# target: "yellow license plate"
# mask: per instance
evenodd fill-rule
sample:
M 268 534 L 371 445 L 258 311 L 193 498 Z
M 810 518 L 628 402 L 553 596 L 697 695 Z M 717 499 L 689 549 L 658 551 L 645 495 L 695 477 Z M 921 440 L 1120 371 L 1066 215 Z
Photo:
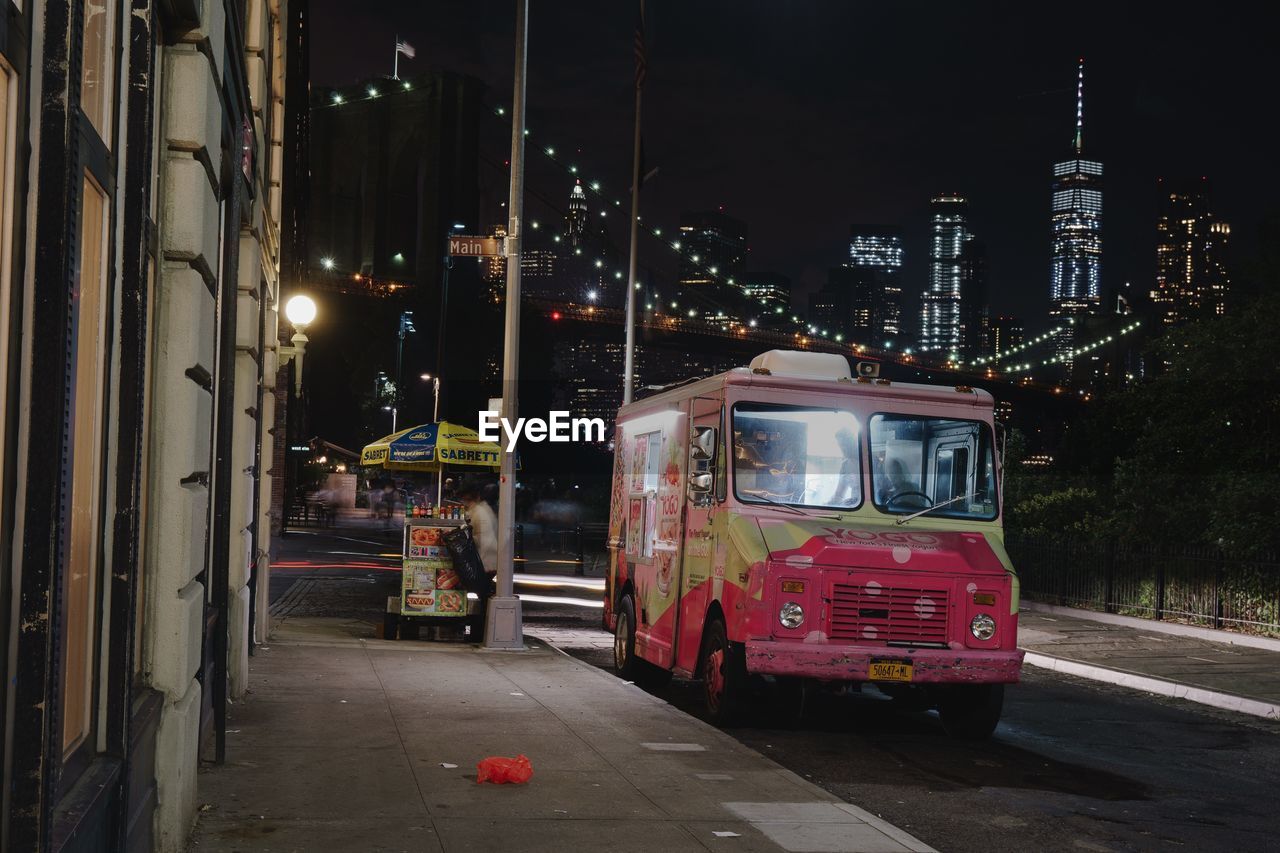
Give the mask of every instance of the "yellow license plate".
M 870 680 L 911 682 L 913 678 L 913 664 L 890 661 L 871 661 L 869 668 L 869 676 Z

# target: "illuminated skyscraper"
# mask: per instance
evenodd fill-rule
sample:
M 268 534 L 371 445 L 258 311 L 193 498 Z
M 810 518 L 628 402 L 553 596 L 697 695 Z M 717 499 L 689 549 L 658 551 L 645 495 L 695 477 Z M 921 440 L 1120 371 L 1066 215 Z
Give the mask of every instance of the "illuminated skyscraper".
M 1230 226 L 1216 218 L 1210 210 L 1207 185 L 1203 180 L 1198 186 L 1166 187 L 1162 181 L 1162 195 L 1157 226 L 1157 271 L 1155 288 L 1151 292 L 1151 300 L 1165 324 L 1171 325 L 1202 317 L 1224 314 L 1229 282 L 1226 260 Z
M 964 246 L 972 237 L 967 228 L 968 201 L 959 195 L 944 195 L 932 199 L 929 284 L 922 296 L 921 321 L 918 347 L 923 351 L 959 355 L 963 343 L 962 298 L 963 281 L 961 255 Z
M 569 201 L 568 212 L 565 218 L 565 238 L 569 249 L 577 249 L 582 246 L 586 233 L 587 224 L 589 217 L 585 193 L 580 182 L 576 182 L 572 190 Z
M 1078 71 L 1076 129 L 1070 157 L 1054 164 L 1051 221 L 1051 316 L 1057 318 L 1097 312 L 1101 298 L 1101 270 L 1102 162 L 1083 157 L 1083 59 Z M 1057 352 L 1070 366 L 1074 335 L 1069 327 L 1055 338 Z

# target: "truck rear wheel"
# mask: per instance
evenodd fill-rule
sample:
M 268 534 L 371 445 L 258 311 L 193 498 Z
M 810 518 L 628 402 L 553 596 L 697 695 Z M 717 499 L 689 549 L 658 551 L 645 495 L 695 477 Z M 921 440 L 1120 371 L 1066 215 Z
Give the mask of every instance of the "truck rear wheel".
M 616 673 L 622 678 L 647 688 L 661 687 L 671 680 L 672 673 L 636 656 L 635 652 L 636 618 L 634 600 L 628 595 L 621 600 L 616 614 L 614 644 L 614 664 Z
M 943 726 L 949 735 L 955 738 L 971 740 L 981 740 L 990 737 L 996 728 L 1002 713 L 1004 684 L 949 685 L 940 689 L 937 706 Z
M 618 676 L 626 680 L 634 681 L 639 662 L 635 657 L 635 643 L 636 621 L 634 602 L 629 594 L 621 598 L 615 617 L 614 646 L 614 667 Z
M 702 679 L 704 698 L 708 720 L 718 726 L 732 725 L 742 714 L 747 678 L 745 664 L 740 653 L 729 642 L 724 622 L 718 618 L 711 621 L 706 627 L 699 670 Z

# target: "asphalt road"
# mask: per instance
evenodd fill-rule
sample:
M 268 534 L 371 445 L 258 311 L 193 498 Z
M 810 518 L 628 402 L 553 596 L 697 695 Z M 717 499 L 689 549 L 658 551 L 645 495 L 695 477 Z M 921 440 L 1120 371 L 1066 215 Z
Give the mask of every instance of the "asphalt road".
M 817 697 L 798 724 L 786 725 L 778 708 L 766 708 L 731 732 L 737 739 L 837 795 L 886 818 L 940 850 L 1011 851 L 1044 850 L 1212 850 L 1259 851 L 1280 849 L 1280 724 L 1075 679 L 1027 667 L 1023 682 L 1007 691 L 1004 718 L 994 738 L 982 744 L 947 739 L 934 715 L 906 712 L 874 695 Z M 378 564 L 374 545 L 292 535 L 282 563 L 305 563 L 318 568 L 280 567 L 273 576 L 273 600 L 301 577 L 332 584 L 334 615 L 349 616 L 362 595 L 375 619 L 399 575 L 370 567 Z M 590 632 L 598 627 L 600 610 L 589 607 L 525 600 L 525 623 L 563 633 L 565 651 L 601 668 L 611 668 L 611 650 Z M 678 679 L 654 693 L 693 715 L 701 715 L 699 685 Z M 588 600 L 594 594 L 566 587 L 563 596 Z M 366 557 L 333 553 L 367 548 Z M 540 587 L 536 593 L 555 598 L 556 588 Z M 345 558 L 359 564 L 348 569 L 337 568 Z

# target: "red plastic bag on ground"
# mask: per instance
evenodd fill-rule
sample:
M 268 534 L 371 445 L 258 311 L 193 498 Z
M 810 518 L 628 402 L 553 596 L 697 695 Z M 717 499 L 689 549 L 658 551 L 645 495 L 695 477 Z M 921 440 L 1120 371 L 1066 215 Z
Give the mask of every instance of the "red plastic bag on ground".
M 491 782 L 497 784 L 510 783 L 521 784 L 527 782 L 534 773 L 529 759 L 523 753 L 514 758 L 502 757 L 488 757 L 481 760 L 477 765 L 477 783 Z

